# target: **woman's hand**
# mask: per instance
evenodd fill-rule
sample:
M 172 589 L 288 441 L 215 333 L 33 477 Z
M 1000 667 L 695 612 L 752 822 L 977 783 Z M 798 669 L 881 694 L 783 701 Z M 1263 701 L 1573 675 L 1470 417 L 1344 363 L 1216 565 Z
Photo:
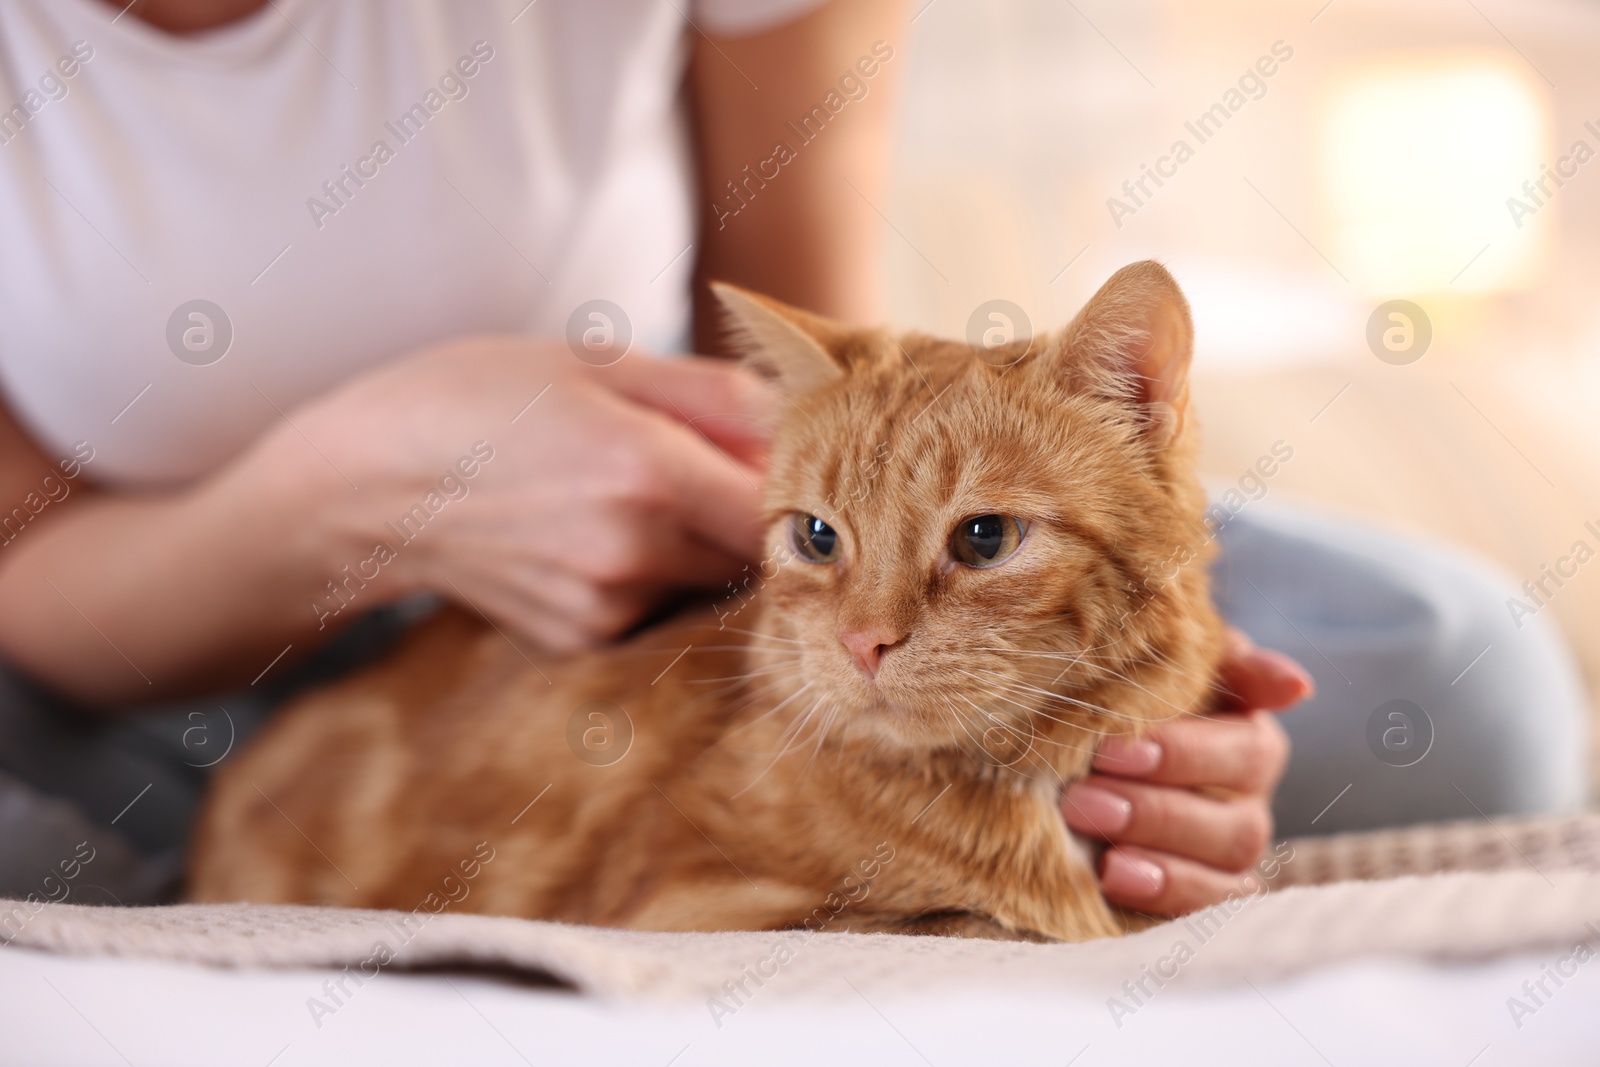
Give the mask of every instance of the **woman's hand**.
M 1241 632 L 1231 630 L 1221 676 L 1229 691 L 1231 711 L 1169 723 L 1136 742 L 1113 739 L 1102 746 L 1088 778 L 1072 785 L 1063 795 L 1062 810 L 1068 825 L 1082 834 L 1111 842 L 1102 859 L 1101 882 L 1107 900 L 1138 911 L 1167 916 L 1181 915 L 1241 892 L 1240 876 L 1257 862 L 1272 836 L 1271 799 L 1288 760 L 1289 739 L 1270 711 L 1288 708 L 1312 693 L 1312 682 L 1304 670 L 1283 654 L 1255 648 Z
M 333 628 L 411 591 L 432 590 L 481 610 L 503 628 L 554 648 L 571 648 L 618 634 L 642 618 L 672 589 L 692 583 L 720 585 L 760 550 L 757 478 L 767 440 L 761 410 L 769 398 L 753 377 L 730 364 L 700 359 L 660 360 L 634 354 L 605 369 L 583 364 L 562 342 L 500 337 L 451 341 L 397 361 L 287 413 L 241 455 L 190 487 L 162 492 L 96 493 L 80 479 L 63 503 L 51 504 L 0 557 L 0 655 L 85 704 L 114 706 L 250 680 L 316 646 Z M 40 487 L 52 466 L 0 406 L 0 487 L 11 500 Z
M 612 638 L 632 627 L 674 589 L 721 586 L 761 551 L 759 473 L 767 440 L 763 411 L 770 398 L 755 377 L 726 362 L 689 358 L 667 360 L 634 354 L 607 368 L 588 367 L 558 342 L 493 337 L 453 341 L 396 363 L 313 404 L 296 423 L 325 453 L 326 531 L 341 547 L 328 557 L 334 582 L 342 581 L 341 563 L 370 576 L 386 598 L 418 590 L 436 591 L 553 650 L 571 650 Z M 379 541 L 394 549 L 391 562 L 369 562 Z M 357 611 L 376 603 L 361 587 L 350 600 Z M 408 514 L 424 520 L 419 533 L 400 521 Z M 306 442 L 285 436 L 279 446 L 304 450 Z M 339 597 L 322 597 L 325 608 L 339 609 Z

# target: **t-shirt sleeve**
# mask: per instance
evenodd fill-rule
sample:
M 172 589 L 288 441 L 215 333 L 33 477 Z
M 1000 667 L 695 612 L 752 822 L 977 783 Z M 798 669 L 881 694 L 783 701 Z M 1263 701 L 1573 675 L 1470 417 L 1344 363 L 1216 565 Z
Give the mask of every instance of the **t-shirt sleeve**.
M 761 33 L 798 18 L 822 6 L 825 0 L 695 0 L 692 6 L 693 18 L 700 29 L 709 35 L 737 37 Z

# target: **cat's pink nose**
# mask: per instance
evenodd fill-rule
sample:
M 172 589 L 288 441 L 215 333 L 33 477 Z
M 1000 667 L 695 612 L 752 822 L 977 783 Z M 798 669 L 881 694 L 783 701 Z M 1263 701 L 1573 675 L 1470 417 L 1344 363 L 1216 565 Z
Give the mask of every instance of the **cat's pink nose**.
M 884 627 L 871 627 L 861 630 L 840 630 L 837 637 L 850 653 L 858 668 L 870 678 L 875 678 L 880 668 L 883 655 L 889 648 L 900 640 L 902 635 L 897 634 Z

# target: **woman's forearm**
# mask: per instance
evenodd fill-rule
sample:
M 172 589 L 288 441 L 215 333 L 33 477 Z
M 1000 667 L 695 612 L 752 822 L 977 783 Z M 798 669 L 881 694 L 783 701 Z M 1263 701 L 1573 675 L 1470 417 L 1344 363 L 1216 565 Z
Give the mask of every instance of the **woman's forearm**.
M 191 490 L 163 495 L 92 495 L 31 526 L 0 550 L 0 656 L 53 688 L 90 705 L 135 704 L 207 684 L 249 681 L 290 643 L 300 652 L 324 635 L 309 604 L 324 587 L 336 549 L 314 516 L 318 495 L 336 492 L 304 464 L 283 465 L 268 441 L 258 451 Z
M 899 0 L 837 0 L 768 34 L 717 40 L 694 38 L 690 75 L 695 105 L 696 151 L 703 205 L 698 274 L 702 280 L 727 280 L 819 313 L 866 326 L 883 320 L 880 261 L 895 89 L 904 63 L 904 4 Z M 721 321 L 703 284 L 697 288 L 697 340 L 702 351 L 715 351 Z M 746 77 L 758 71 L 759 92 Z

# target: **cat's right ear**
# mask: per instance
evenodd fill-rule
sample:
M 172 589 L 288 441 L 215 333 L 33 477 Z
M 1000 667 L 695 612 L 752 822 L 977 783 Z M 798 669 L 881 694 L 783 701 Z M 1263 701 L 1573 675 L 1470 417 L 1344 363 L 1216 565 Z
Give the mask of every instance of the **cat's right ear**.
M 1113 396 L 1134 406 L 1145 426 L 1145 436 L 1154 443 L 1165 444 L 1183 432 L 1188 403 L 1188 375 L 1193 355 L 1193 329 L 1189 306 L 1176 281 L 1166 269 L 1154 261 L 1144 261 L 1121 268 L 1100 289 L 1061 335 L 1055 354 L 1064 364 L 1075 388 Z
M 785 396 L 793 397 L 818 390 L 843 379 L 846 370 L 829 351 L 837 342 L 840 328 L 820 317 L 726 283 L 713 282 L 709 285 L 724 309 L 731 348 L 742 356 L 745 365 L 774 385 Z

